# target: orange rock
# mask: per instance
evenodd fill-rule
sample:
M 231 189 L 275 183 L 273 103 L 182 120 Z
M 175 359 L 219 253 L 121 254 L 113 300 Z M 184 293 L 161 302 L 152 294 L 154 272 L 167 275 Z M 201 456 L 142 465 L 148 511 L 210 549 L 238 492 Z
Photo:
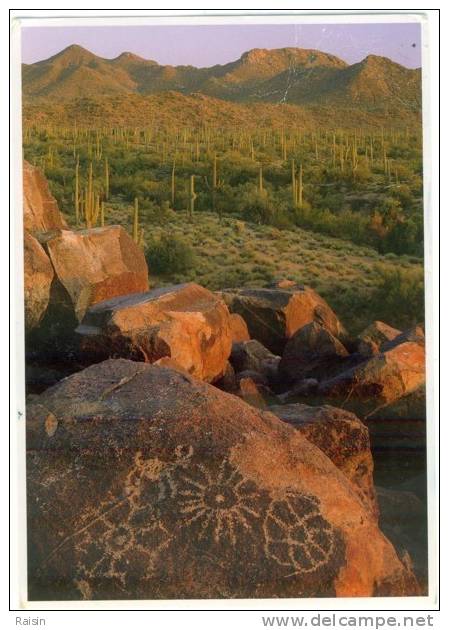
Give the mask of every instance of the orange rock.
M 369 356 L 376 354 L 381 351 L 384 344 L 397 338 L 402 332 L 380 321 L 375 321 L 363 330 L 358 337 L 358 352 L 364 355 Z
M 46 311 L 49 302 L 51 285 L 54 275 L 53 268 L 49 259 L 39 242 L 26 231 L 24 234 L 24 291 L 25 313 L 25 328 L 28 331 L 36 327 L 41 321 Z
M 40 171 L 24 160 L 23 163 L 23 213 L 24 229 L 33 232 L 45 232 L 56 229 L 65 229 L 67 225 L 58 208 L 57 202 L 51 194 L 49 190 L 47 181 Z
M 64 296 L 69 298 L 71 307 L 78 321 L 82 319 L 88 307 L 101 301 L 114 297 L 148 290 L 148 270 L 143 252 L 121 226 L 110 226 L 109 227 L 89 229 L 74 232 L 65 230 L 46 236 L 43 241 L 59 282 L 65 290 Z
M 365 409 L 365 413 L 369 413 L 381 406 L 395 401 L 409 394 L 420 387 L 425 383 L 425 350 L 422 345 L 412 342 L 405 342 L 373 357 L 349 370 L 327 381 L 322 382 L 317 390 L 320 395 L 344 399 L 345 405 L 357 400 Z
M 238 313 L 243 317 L 247 324 L 251 339 L 256 339 L 275 354 L 281 354 L 287 341 L 296 331 L 312 321 L 316 321 L 337 337 L 344 335 L 344 330 L 336 315 L 325 301 L 311 288 L 296 285 L 280 289 L 229 289 L 220 292 L 231 313 Z
M 232 313 L 230 316 L 230 321 L 232 336 L 232 341 L 235 342 L 249 341 L 250 339 L 248 328 L 244 319 L 240 315 L 236 313 Z
M 96 364 L 65 379 L 33 400 L 27 408 L 28 572 L 30 599 L 154 599 L 264 597 L 311 597 L 395 595 L 400 596 L 420 594 L 414 576 L 402 562 L 355 491 L 353 485 L 323 452 L 287 423 L 209 385 L 170 369 L 121 359 Z M 48 414 L 54 414 L 56 431 L 48 433 Z
M 155 290 L 145 293 L 117 298 L 100 303 L 90 308 L 77 331 L 81 338 L 81 345 L 84 351 L 102 358 L 109 356 L 119 356 L 152 363 L 163 357 L 169 357 L 185 370 L 203 380 L 211 382 L 224 375 L 232 344 L 229 314 L 225 304 L 210 291 L 194 283 L 190 283 Z

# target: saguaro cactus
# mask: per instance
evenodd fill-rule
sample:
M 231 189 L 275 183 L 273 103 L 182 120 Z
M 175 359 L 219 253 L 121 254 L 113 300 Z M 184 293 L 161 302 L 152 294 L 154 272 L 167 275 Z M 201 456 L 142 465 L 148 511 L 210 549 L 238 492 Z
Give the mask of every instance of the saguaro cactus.
M 299 169 L 298 181 L 297 186 L 297 204 L 301 209 L 303 205 L 303 168 L 302 164 L 300 164 Z
M 193 219 L 194 209 L 195 200 L 197 196 L 195 192 L 195 176 L 191 174 L 190 178 L 189 193 L 189 215 L 190 219 Z
M 78 157 L 75 169 L 75 193 L 74 197 L 75 207 L 75 214 L 76 224 L 78 227 L 79 223 L 79 159 Z
M 297 185 L 296 178 L 295 161 L 296 160 L 292 159 L 291 164 L 291 169 L 292 191 L 292 195 L 293 205 L 296 206 L 297 204 L 297 190 L 296 192 Z

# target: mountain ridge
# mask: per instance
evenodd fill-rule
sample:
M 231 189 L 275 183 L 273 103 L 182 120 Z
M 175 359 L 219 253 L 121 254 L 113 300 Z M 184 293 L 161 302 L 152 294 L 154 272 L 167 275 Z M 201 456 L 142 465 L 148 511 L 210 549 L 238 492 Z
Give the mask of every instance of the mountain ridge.
M 64 101 L 82 97 L 104 97 L 131 94 L 149 95 L 172 91 L 188 94 L 200 93 L 221 100 L 247 103 L 258 102 L 285 103 L 304 106 L 325 104 L 351 107 L 354 103 L 365 109 L 401 110 L 417 113 L 421 106 L 421 69 L 409 69 L 385 57 L 369 55 L 359 63 L 349 64 L 335 56 L 318 50 L 288 47 L 277 49 L 252 49 L 245 52 L 236 60 L 226 64 L 200 68 L 189 65 L 163 65 L 151 59 L 146 59 L 126 51 L 111 59 L 102 58 L 75 43 L 47 59 L 22 66 L 22 79 L 24 100 L 57 98 Z

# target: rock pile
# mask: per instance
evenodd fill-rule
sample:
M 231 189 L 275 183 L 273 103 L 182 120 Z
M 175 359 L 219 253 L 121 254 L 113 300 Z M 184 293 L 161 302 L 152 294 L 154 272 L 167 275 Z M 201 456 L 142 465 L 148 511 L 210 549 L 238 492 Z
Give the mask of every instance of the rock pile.
M 193 282 L 149 290 L 148 271 L 143 252 L 120 226 L 70 231 L 38 170 L 24 163 L 24 196 L 25 312 L 27 340 L 29 386 L 42 394 L 29 396 L 27 410 L 28 539 L 29 585 L 31 599 L 94 599 L 415 595 L 426 589 L 423 557 L 408 548 L 415 538 L 406 523 L 395 529 L 393 513 L 402 500 L 414 506 L 417 521 L 422 517 L 422 499 L 381 488 L 379 503 L 374 485 L 370 432 L 376 450 L 387 442 L 423 450 L 425 410 L 425 346 L 422 326 L 403 332 L 377 320 L 352 341 L 328 304 L 313 290 L 286 280 L 266 289 L 228 289 L 215 294 Z M 412 572 L 418 562 L 421 588 Z M 41 358 L 52 356 L 52 365 L 44 365 Z M 408 428 L 418 427 L 414 439 Z

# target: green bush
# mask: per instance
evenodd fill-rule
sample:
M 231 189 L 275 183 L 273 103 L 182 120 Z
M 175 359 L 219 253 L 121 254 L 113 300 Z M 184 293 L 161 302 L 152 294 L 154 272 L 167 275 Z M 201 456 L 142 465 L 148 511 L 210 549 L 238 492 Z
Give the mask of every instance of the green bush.
M 150 241 L 146 249 L 146 258 L 150 271 L 159 274 L 164 275 L 172 273 L 182 273 L 193 268 L 195 263 L 195 258 L 192 248 L 186 243 L 178 237 L 166 234 L 164 234 L 158 239 L 154 239 Z
M 424 274 L 422 268 L 404 269 L 376 265 L 377 278 L 376 287 L 373 295 L 372 308 L 378 318 L 394 326 L 405 327 L 424 321 Z

